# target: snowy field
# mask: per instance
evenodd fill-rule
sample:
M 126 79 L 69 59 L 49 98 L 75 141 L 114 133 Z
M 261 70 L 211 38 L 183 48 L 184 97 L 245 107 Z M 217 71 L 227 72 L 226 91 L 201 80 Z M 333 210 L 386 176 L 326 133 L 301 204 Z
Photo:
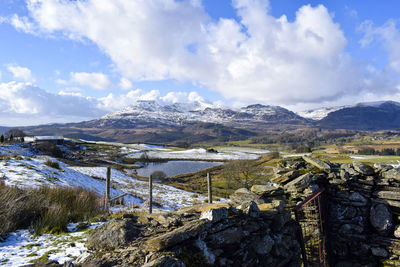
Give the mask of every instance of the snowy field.
M 0 266 L 21 266 L 26 265 L 41 257 L 47 257 L 48 260 L 54 260 L 61 264 L 65 262 L 74 260 L 83 254 L 87 249 L 85 245 L 87 233 L 87 231 L 77 231 L 76 227 L 77 223 L 68 225 L 69 233 L 58 235 L 44 234 L 36 237 L 27 230 L 19 230 L 8 235 L 6 239 L 2 242 L 0 242 Z M 94 223 L 90 225 L 89 229 L 95 228 L 102 223 Z
M 226 160 L 249 159 L 255 159 L 259 158 L 259 153 L 253 152 L 245 151 L 231 151 L 221 152 L 223 151 L 217 153 L 209 152 L 202 148 L 196 149 L 191 149 L 179 151 L 166 150 L 162 151 L 157 150 L 157 151 L 150 150 L 146 151 L 140 151 L 130 154 L 125 157 L 139 159 L 145 155 L 149 158 L 170 159 L 185 159 L 208 160 Z M 268 154 L 268 151 L 263 152 Z
M 38 187 L 44 185 L 70 187 L 83 187 L 94 191 L 101 195 L 105 194 L 105 187 L 106 167 L 82 167 L 70 166 L 52 157 L 35 155 L 26 147 L 19 145 L 0 145 L 0 152 L 1 158 L 0 163 L 0 180 L 7 185 L 14 185 L 20 187 Z M 8 235 L 4 241 L 0 241 L 0 266 L 21 266 L 41 257 L 46 257 L 50 260 L 55 260 L 61 263 L 74 260 L 87 250 L 85 245 L 86 231 L 73 231 L 71 224 L 70 233 L 59 235 L 47 235 L 34 236 L 25 228 Z M 112 185 L 111 193 L 113 198 L 123 193 L 129 193 L 125 198 L 125 208 L 142 205 L 148 197 L 148 182 L 138 180 L 130 175 L 133 172 L 112 169 L 111 173 Z M 154 182 L 153 187 L 153 200 L 156 206 L 155 211 L 175 209 L 199 203 L 204 203 L 206 199 L 204 195 L 197 194 Z M 144 145 L 148 149 L 160 151 L 164 153 L 170 153 L 174 152 L 161 148 Z M 55 168 L 45 165 L 47 161 L 57 162 L 60 168 Z M 133 147 L 125 148 L 132 152 Z M 205 154 L 204 150 L 198 153 Z M 127 146 L 121 146 L 122 150 Z M 187 153 L 193 155 L 193 151 Z M 113 208 L 117 210 L 121 208 Z

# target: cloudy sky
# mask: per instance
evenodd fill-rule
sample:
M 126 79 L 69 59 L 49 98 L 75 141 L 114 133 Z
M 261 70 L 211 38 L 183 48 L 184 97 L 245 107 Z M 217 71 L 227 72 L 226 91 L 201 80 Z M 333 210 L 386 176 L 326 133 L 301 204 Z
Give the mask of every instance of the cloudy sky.
M 388 100 L 400 101 L 400 2 L 396 0 L 338 0 L 332 1 L 276 0 L 47 0 L 0 0 L 0 125 L 10 126 L 57 122 L 80 121 L 95 118 L 133 103 L 137 100 L 156 100 L 162 103 L 201 101 L 225 106 L 236 107 L 257 103 L 283 106 L 296 111 L 324 106 L 347 105 L 365 101 Z

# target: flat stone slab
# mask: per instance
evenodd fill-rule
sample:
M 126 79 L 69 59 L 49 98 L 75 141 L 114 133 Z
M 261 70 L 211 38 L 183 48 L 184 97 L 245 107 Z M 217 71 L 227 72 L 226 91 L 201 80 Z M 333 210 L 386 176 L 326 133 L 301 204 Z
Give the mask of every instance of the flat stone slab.
M 400 201 L 400 192 L 392 191 L 386 191 L 380 190 L 382 191 L 376 191 L 372 194 L 377 197 L 383 199 L 395 200 Z
M 320 159 L 314 158 L 312 158 L 308 156 L 303 156 L 302 158 L 308 163 L 318 168 L 319 169 L 326 171 L 331 171 L 331 166 L 326 162 Z

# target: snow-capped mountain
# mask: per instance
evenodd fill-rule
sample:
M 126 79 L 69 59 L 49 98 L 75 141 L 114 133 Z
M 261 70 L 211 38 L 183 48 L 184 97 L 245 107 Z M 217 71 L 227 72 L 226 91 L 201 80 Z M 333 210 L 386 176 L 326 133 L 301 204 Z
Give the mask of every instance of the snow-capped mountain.
M 325 107 L 314 109 L 307 110 L 298 112 L 296 112 L 299 116 L 310 119 L 315 120 L 320 120 L 326 117 L 330 113 L 347 107 L 349 106 L 340 106 L 336 107 Z
M 177 103 L 169 105 L 162 105 L 155 101 L 145 101 L 141 100 L 119 111 L 113 112 L 106 115 L 97 120 L 91 121 L 101 126 L 106 127 L 112 125 L 125 128 L 145 122 L 147 124 L 151 123 L 168 125 L 173 126 L 178 126 L 196 122 L 216 123 L 236 127 L 245 127 L 249 125 L 270 124 L 305 124 L 306 120 L 288 110 L 278 106 L 267 106 L 258 104 L 245 107 L 236 110 L 228 108 L 223 108 L 200 102 L 184 103 Z

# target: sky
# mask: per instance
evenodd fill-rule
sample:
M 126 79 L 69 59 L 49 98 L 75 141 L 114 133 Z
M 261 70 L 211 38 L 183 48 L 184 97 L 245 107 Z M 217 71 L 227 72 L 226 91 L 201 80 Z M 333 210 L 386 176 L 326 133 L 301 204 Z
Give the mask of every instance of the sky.
M 251 104 L 279 105 L 294 111 L 354 104 L 361 102 L 388 100 L 400 101 L 400 2 L 396 0 L 338 0 L 332 1 L 276 0 L 43 0 L 0 0 L 0 126 L 18 126 L 90 120 L 133 104 L 138 100 L 155 100 L 162 104 L 199 101 L 226 107 L 237 108 Z

